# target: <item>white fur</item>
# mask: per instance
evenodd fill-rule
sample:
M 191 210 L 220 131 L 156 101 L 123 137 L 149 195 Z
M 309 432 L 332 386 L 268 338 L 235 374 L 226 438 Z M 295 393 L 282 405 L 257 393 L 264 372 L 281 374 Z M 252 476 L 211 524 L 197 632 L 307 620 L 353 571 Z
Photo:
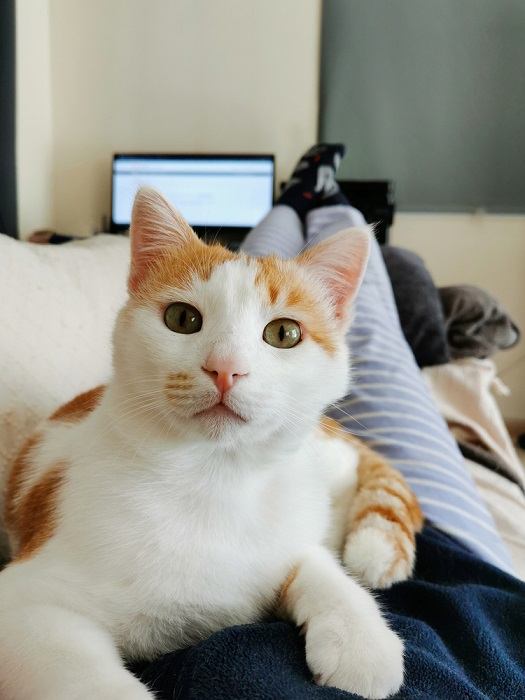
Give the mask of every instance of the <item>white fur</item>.
M 323 547 L 316 547 L 307 552 L 300 563 L 299 572 L 289 589 L 288 598 L 293 601 L 292 615 L 297 624 L 306 626 L 306 654 L 309 667 L 319 683 L 345 689 L 367 698 L 384 698 L 398 690 L 403 680 L 403 644 L 393 631 L 388 628 L 373 597 L 343 572 L 337 561 Z
M 0 420 L 0 562 L 8 551 L 2 520 L 5 475 L 25 440 L 45 417 L 74 395 L 108 380 L 111 373 L 111 334 L 118 311 L 126 301 L 126 278 L 129 267 L 129 242 L 124 236 L 102 235 L 60 246 L 31 244 L 0 235 Z
M 59 494 L 57 532 L 32 558 L 11 564 L 0 576 L 0 697 L 4 700 L 111 700 L 152 698 L 149 691 L 124 670 L 120 658 L 150 658 L 198 641 L 224 626 L 256 620 L 275 603 L 275 596 L 292 568 L 300 566 L 294 585 L 299 603 L 291 613 L 300 625 L 308 620 L 307 654 L 309 666 L 322 682 L 373 698 L 396 691 L 403 679 L 402 644 L 383 620 L 372 596 L 344 573 L 326 547 L 341 551 L 345 514 L 355 489 L 357 456 L 349 445 L 319 435 L 317 424 L 322 409 L 345 393 L 348 380 L 348 358 L 342 332 L 337 352 L 332 356 L 309 337 L 293 349 L 277 350 L 262 341 L 262 329 L 273 318 L 293 313 L 283 305 L 273 310 L 255 283 L 255 262 L 240 258 L 217 267 L 207 282 L 196 280 L 189 291 L 168 290 L 147 309 L 130 302 L 118 318 L 115 334 L 115 374 L 99 406 L 85 421 L 70 425 L 47 424 L 36 470 L 42 474 L 56 459 L 70 464 Z M 234 358 L 248 370 L 228 394 L 228 405 L 246 421 L 194 416 L 217 401 L 217 389 L 202 367 L 209 352 Z M 182 300 L 199 307 L 204 319 L 202 330 L 194 335 L 173 334 L 163 323 L 161 305 Z M 164 388 L 169 372 L 185 372 L 193 378 L 193 386 L 171 403 Z

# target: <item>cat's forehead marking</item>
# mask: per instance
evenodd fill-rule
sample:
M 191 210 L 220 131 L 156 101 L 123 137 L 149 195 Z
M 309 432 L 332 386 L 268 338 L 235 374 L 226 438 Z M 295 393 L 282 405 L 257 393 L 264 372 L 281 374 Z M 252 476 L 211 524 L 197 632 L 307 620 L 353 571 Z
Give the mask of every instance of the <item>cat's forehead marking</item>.
M 149 304 L 151 300 L 160 297 L 167 288 L 190 289 L 195 278 L 208 282 L 213 275 L 227 276 L 231 275 L 239 281 L 247 275 L 259 294 L 263 294 L 271 307 L 278 302 L 296 313 L 299 319 L 305 322 L 309 336 L 329 354 L 333 354 L 338 346 L 329 308 L 323 309 L 323 303 L 316 296 L 314 289 L 309 287 L 308 282 L 297 268 L 296 264 L 274 256 L 259 258 L 251 258 L 242 254 L 236 254 L 219 245 L 208 246 L 197 240 L 177 249 L 165 251 L 152 266 L 150 272 L 132 294 L 136 300 Z
M 256 259 L 258 269 L 255 279 L 256 286 L 265 290 L 270 305 L 274 305 L 278 300 L 293 312 L 297 312 L 299 320 L 307 320 L 307 328 L 309 336 L 330 354 L 335 353 L 336 345 L 333 327 L 329 320 L 330 316 L 329 309 L 322 309 L 323 302 L 315 296 L 315 292 L 308 285 L 307 281 L 301 276 L 294 262 L 282 260 L 274 256 Z
M 282 262 L 273 256 L 271 257 L 258 258 L 257 263 L 258 270 L 255 279 L 255 283 L 257 287 L 264 288 L 265 286 L 268 295 L 268 299 L 271 305 L 275 304 L 283 287 L 285 281 L 286 275 L 284 274 Z
M 272 306 L 278 301 L 288 307 L 295 307 L 310 314 L 319 314 L 320 306 L 320 300 L 315 297 L 313 290 L 309 288 L 307 280 L 301 274 L 296 264 L 292 261 L 282 260 L 275 256 L 256 259 L 258 269 L 255 279 L 256 286 L 265 291 L 269 302 Z
M 198 240 L 179 248 L 165 251 L 152 265 L 150 272 L 132 294 L 137 300 L 147 302 L 154 298 L 166 288 L 175 287 L 181 289 L 189 289 L 195 276 L 207 282 L 216 267 L 228 261 L 236 259 L 236 255 L 222 246 L 218 245 L 206 245 Z

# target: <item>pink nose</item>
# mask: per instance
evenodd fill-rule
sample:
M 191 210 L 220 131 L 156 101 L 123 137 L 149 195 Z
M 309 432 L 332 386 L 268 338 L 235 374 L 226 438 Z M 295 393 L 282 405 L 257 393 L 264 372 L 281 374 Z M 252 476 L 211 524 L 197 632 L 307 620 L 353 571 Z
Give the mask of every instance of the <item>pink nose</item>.
M 230 358 L 224 359 L 209 357 L 202 368 L 203 370 L 214 382 L 219 391 L 223 394 L 232 388 L 235 382 L 242 376 L 245 376 L 249 373 L 243 368 L 241 363 Z

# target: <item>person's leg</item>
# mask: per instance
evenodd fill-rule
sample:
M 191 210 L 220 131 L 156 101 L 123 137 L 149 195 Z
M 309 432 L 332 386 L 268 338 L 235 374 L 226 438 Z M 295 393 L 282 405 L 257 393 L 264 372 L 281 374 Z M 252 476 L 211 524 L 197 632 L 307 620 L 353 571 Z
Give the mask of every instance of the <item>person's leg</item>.
M 275 254 L 285 258 L 295 257 L 305 246 L 303 223 L 306 215 L 312 208 L 328 204 L 335 204 L 346 201 L 340 191 L 335 178 L 337 169 L 345 150 L 343 144 L 317 144 L 309 149 L 300 159 L 296 165 L 291 177 L 273 209 L 246 237 L 241 246 L 242 251 L 251 255 L 260 256 Z
M 296 165 L 289 181 L 286 185 L 279 199 L 280 203 L 292 207 L 303 222 L 310 210 L 318 206 L 333 205 L 341 203 L 346 204 L 346 199 L 342 193 L 336 180 L 336 173 L 340 163 L 345 154 L 346 149 L 343 144 L 320 143 L 313 146 L 302 156 Z
M 303 224 L 294 209 L 284 204 L 277 204 L 257 226 L 248 233 L 241 245 L 241 250 L 249 255 L 260 256 L 275 254 L 286 259 L 296 256 L 304 246 L 305 242 L 304 237 Z
M 330 415 L 384 456 L 401 471 L 417 495 L 425 516 L 440 528 L 462 542 L 484 559 L 508 571 L 512 569 L 509 556 L 495 528 L 493 521 L 464 466 L 462 457 L 432 399 L 401 330 L 391 286 L 378 244 L 374 240 L 366 273 L 355 303 L 355 317 L 348 336 L 353 368 L 351 394 L 330 410 Z M 365 225 L 362 215 L 352 207 L 339 205 L 313 209 L 306 217 L 307 246 L 313 245 L 342 229 Z
M 511 569 L 510 559 L 483 502 L 465 468 L 460 454 L 426 387 L 401 330 L 391 287 L 378 245 L 374 243 L 364 281 L 356 301 L 354 322 L 349 335 L 354 370 L 352 393 L 330 412 L 344 427 L 368 442 L 404 474 L 418 496 L 425 515 L 443 530 L 459 539 L 482 557 L 507 570 Z M 366 225 L 363 215 L 347 203 L 335 182 L 335 173 L 344 149 L 338 144 L 322 144 L 310 149 L 300 160 L 276 207 L 245 239 L 241 250 L 252 255 L 276 254 L 286 258 L 296 256 L 305 245 L 302 221 L 306 219 L 306 245 L 312 245 L 345 228 Z M 330 178 L 325 176 L 329 168 L 331 172 Z

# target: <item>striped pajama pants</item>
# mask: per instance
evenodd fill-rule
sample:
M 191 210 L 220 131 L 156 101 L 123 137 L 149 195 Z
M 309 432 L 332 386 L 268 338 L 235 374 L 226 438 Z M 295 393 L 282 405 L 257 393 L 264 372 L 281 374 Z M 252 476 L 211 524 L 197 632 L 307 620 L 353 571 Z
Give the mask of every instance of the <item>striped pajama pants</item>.
M 511 558 L 496 530 L 494 523 L 463 462 L 463 458 L 443 419 L 439 414 L 401 329 L 391 286 L 378 245 L 374 241 L 366 273 L 355 303 L 354 319 L 347 337 L 351 353 L 352 379 L 351 392 L 328 412 L 350 432 L 358 436 L 383 455 L 402 473 L 417 495 L 426 518 L 488 562 L 512 574 Z M 276 254 L 286 258 L 293 257 L 302 250 L 345 228 L 366 225 L 362 214 L 352 207 L 340 205 L 315 209 L 308 214 L 305 228 L 293 209 L 278 204 L 247 236 L 241 248 L 245 253 L 260 256 Z

